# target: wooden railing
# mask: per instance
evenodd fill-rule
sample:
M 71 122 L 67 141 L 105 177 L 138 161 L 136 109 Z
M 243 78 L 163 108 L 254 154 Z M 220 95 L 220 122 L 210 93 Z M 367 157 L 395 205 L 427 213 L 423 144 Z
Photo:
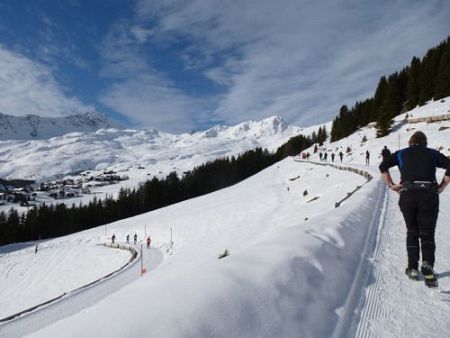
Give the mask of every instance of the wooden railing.
M 334 163 L 321 162 L 317 162 L 305 160 L 295 157 L 294 160 L 298 162 L 301 162 L 308 163 L 317 165 L 328 166 L 339 170 L 343 170 L 355 173 L 362 176 L 366 178 L 366 182 L 362 185 L 361 186 L 357 186 L 354 190 L 348 193 L 347 194 L 344 198 L 335 203 L 335 208 L 339 207 L 341 204 L 343 202 L 349 198 L 365 184 L 369 182 L 373 179 L 372 175 L 366 171 L 347 166 L 332 164 Z
M 409 123 L 414 123 L 425 122 L 430 123 L 437 122 L 446 121 L 450 120 L 450 114 L 441 114 L 443 115 L 430 116 L 426 117 L 412 118 L 408 118 L 407 121 Z

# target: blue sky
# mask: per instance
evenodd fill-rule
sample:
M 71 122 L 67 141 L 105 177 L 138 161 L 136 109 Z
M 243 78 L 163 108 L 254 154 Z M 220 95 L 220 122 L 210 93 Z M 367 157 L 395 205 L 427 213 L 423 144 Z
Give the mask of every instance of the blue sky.
M 233 124 L 252 119 L 257 120 L 280 114 L 288 123 L 305 126 L 325 122 L 334 118 L 342 104 L 353 105 L 356 101 L 371 96 L 381 76 L 403 68 L 415 56 L 422 57 L 427 50 L 444 40 L 450 33 L 450 2 L 443 0 L 418 1 L 412 0 L 324 0 L 320 1 L 294 0 L 70 0 L 0 0 L 0 112 L 13 115 L 39 114 L 45 116 L 61 116 L 88 110 L 101 112 L 128 127 L 153 128 L 176 133 L 204 129 L 216 123 Z

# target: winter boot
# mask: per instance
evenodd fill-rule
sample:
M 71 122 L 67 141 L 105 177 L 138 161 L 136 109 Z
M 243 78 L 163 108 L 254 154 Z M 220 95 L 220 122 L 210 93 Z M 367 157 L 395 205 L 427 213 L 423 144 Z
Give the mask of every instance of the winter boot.
M 412 280 L 416 280 L 416 282 L 419 278 L 418 277 L 418 270 L 415 268 L 406 268 L 405 272 L 408 277 Z
M 437 275 L 436 274 L 433 269 L 433 267 L 429 263 L 424 261 L 421 267 L 421 271 L 424 277 L 425 284 L 426 286 L 431 288 L 438 287 Z

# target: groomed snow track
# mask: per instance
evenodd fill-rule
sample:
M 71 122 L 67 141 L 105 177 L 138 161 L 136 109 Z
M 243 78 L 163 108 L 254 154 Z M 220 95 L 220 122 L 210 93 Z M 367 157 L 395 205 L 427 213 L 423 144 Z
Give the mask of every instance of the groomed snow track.
M 384 226 L 388 202 L 388 191 L 381 181 L 378 183 L 383 185 L 379 192 L 376 206 L 374 206 L 365 240 L 364 246 L 359 263 L 356 270 L 352 284 L 338 322 L 333 333 L 333 338 L 360 337 L 367 337 L 361 329 L 367 319 L 372 317 L 373 313 L 377 311 L 377 307 L 376 292 L 370 292 L 365 297 L 365 292 L 367 285 L 377 279 L 373 275 L 374 271 L 373 264 L 376 259 L 378 250 L 377 250 L 381 232 Z M 296 161 L 318 165 L 327 166 L 337 169 L 350 171 L 363 176 L 367 178 L 367 183 L 371 181 L 373 177 L 369 172 L 352 167 L 323 162 L 313 162 L 296 159 Z M 335 203 L 336 208 L 362 187 L 358 187 L 340 201 Z M 368 309 L 362 313 L 363 306 Z
M 136 264 L 140 255 L 137 249 L 130 246 L 118 245 L 105 245 L 106 246 L 118 249 L 127 250 L 131 252 L 130 260 L 120 268 L 94 281 L 47 301 L 7 317 L 0 319 L 0 337 L 9 337 L 7 338 L 21 337 L 37 330 L 96 303 L 111 293 L 138 278 L 139 274 L 139 266 Z M 151 251 L 158 251 L 158 256 L 162 254 L 156 248 Z

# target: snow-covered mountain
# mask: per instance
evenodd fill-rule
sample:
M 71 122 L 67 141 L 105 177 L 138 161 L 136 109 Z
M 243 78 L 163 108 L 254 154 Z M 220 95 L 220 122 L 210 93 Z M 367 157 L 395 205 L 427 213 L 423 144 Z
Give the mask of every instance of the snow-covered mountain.
M 65 293 L 63 299 L 6 323 L 0 323 L 0 337 L 60 337 L 94 336 L 111 338 L 148 336 L 171 338 L 182 337 L 448 337 L 450 321 L 450 247 L 446 244 L 450 234 L 450 187 L 440 195 L 441 207 L 436 235 L 437 244 L 436 269 L 439 273 L 440 288 L 431 290 L 425 288 L 423 281 L 413 282 L 404 275 L 406 260 L 404 221 L 398 207 L 398 194 L 385 189 L 378 170 L 379 153 L 385 144 L 393 151 L 407 146 L 408 139 L 415 130 L 422 130 L 428 136 L 429 147 L 439 149 L 448 156 L 450 152 L 450 120 L 409 123 L 402 114 L 395 119 L 393 133 L 378 139 L 372 124 L 364 127 L 348 137 L 333 143 L 326 142 L 320 150 L 327 153 L 346 152 L 341 165 L 369 172 L 374 178 L 368 181 L 360 175 L 329 166 L 314 153 L 307 163 L 288 158 L 229 188 L 120 221 L 41 243 L 37 255 L 33 243 L 0 247 L 0 318 Z M 139 245 L 150 233 L 153 247 L 142 250 L 142 265 L 149 271 L 141 276 L 141 261 L 82 291 L 69 293 L 75 288 L 115 269 L 127 259 L 125 253 L 96 245 L 108 241 L 114 233 L 118 242 L 125 244 L 126 234 L 138 234 Z M 407 112 L 414 118 L 450 114 L 450 97 Z M 139 136 L 147 139 L 163 137 L 159 132 L 140 132 Z M 138 136 L 126 139 L 132 150 Z M 370 165 L 365 164 L 365 150 L 371 152 Z M 202 138 L 199 134 L 184 138 L 187 149 L 192 137 Z M 398 169 L 391 169 L 395 182 L 399 180 Z M 225 128 L 216 127 L 217 134 L 225 133 Z M 337 209 L 335 202 L 347 198 Z M 217 259 L 227 249 L 229 256 Z M 438 170 L 437 177 L 441 179 L 444 170 Z M 174 159 L 173 164 L 178 166 L 182 159 Z
M 12 116 L 0 113 L 0 140 L 26 140 L 47 139 L 52 137 L 59 136 L 72 132 L 92 132 L 102 128 L 118 128 L 118 125 L 108 120 L 105 115 L 94 112 L 86 112 L 62 117 L 50 118 L 31 114 L 23 117 Z
M 275 116 L 259 121 L 249 121 L 233 126 L 217 125 L 205 131 L 175 135 L 154 130 L 141 130 L 110 128 L 104 128 L 96 130 L 72 132 L 47 139 L 36 139 L 6 140 L 0 141 L 0 177 L 5 178 L 45 179 L 85 170 L 102 170 L 107 168 L 120 171 L 143 168 L 152 173 L 167 173 L 173 170 L 188 170 L 195 166 L 218 157 L 234 155 L 258 147 L 275 149 L 290 138 L 302 132 L 302 128 L 287 125 L 281 117 Z M 86 120 L 80 119 L 80 127 L 87 127 Z M 95 123 L 95 118 L 90 126 L 101 125 Z M 67 123 L 73 128 L 75 123 Z M 44 120 L 49 122 L 54 120 Z

